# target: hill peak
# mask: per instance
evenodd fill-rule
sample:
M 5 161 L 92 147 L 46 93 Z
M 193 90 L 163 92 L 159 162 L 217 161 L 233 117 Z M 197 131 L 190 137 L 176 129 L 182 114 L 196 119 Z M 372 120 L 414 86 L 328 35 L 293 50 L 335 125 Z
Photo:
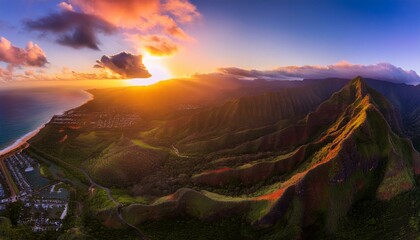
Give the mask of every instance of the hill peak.
M 356 91 L 357 98 L 358 97 L 364 97 L 368 92 L 368 87 L 364 80 L 361 76 L 358 76 L 352 80 L 349 85 L 350 85 L 350 87 Z

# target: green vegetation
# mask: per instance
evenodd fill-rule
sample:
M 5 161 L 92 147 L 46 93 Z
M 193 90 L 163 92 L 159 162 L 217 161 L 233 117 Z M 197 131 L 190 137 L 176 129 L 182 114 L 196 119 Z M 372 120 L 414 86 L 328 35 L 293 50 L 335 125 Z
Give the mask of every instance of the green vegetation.
M 30 140 L 31 148 L 35 149 L 39 153 L 48 153 L 49 157 L 59 159 L 67 164 L 79 165 L 87 159 L 97 156 L 117 138 L 121 137 L 121 133 L 110 131 L 89 131 L 91 130 L 80 131 L 76 129 L 68 128 L 64 129 L 58 128 L 53 125 L 48 125 L 39 132 L 35 137 Z M 62 142 L 61 140 L 64 136 L 68 136 L 66 141 Z
M 163 162 L 167 158 L 168 153 L 157 150 L 151 146 L 146 148 L 144 146 L 145 144 L 141 147 L 134 143 L 129 139 L 125 137 L 121 137 L 107 147 L 100 155 L 85 162 L 85 165 L 92 177 L 98 182 L 107 186 L 123 187 L 138 182 L 146 176 L 153 173 Z
M 147 236 L 148 235 L 151 239 L 162 240 L 182 240 L 186 239 L 209 240 L 218 239 L 222 240 L 241 239 L 258 239 L 261 233 L 251 228 L 247 224 L 243 224 L 243 220 L 239 218 L 231 218 L 215 221 L 200 221 L 188 218 L 176 218 L 174 219 L 169 219 L 151 222 L 149 222 L 142 224 L 141 228 Z
M 82 225 L 83 225 L 82 229 L 72 229 L 67 232 L 61 239 L 79 239 L 80 236 L 83 239 L 89 239 L 112 240 L 118 239 L 127 240 L 134 240 L 138 239 L 136 233 L 129 229 L 118 229 L 107 227 L 90 213 L 86 213 L 83 219 Z
M 157 147 L 150 145 L 139 139 L 135 139 L 131 141 L 133 142 L 133 143 L 142 148 L 152 150 L 165 151 L 169 151 L 169 149 L 166 149 L 161 147 Z
M 126 89 L 127 92 L 116 89 L 97 91 L 97 98 L 75 111 L 107 111 L 111 100 L 116 99 L 112 110 L 140 114 L 142 119 L 133 127 L 125 129 L 96 129 L 48 125 L 31 141 L 30 154 L 45 163 L 40 167 L 43 175 L 63 180 L 72 185 L 72 210 L 59 239 L 114 239 L 133 239 L 137 234 L 119 218 L 119 211 L 126 221 L 140 228 L 153 239 L 279 239 L 336 237 L 346 239 L 353 237 L 369 238 L 374 235 L 361 235 L 357 230 L 345 229 L 345 223 L 357 229 L 363 222 L 377 226 L 378 222 L 393 222 L 380 212 L 373 218 L 361 212 L 376 204 L 379 209 L 394 204 L 406 207 L 407 202 L 413 200 L 404 193 L 417 186 L 413 163 L 419 156 L 409 142 L 401 137 L 393 107 L 383 96 L 367 86 L 359 77 L 331 96 L 339 87 L 322 84 L 299 87 L 260 95 L 236 97 L 230 100 L 225 96 L 203 107 L 183 109 L 182 95 L 175 94 L 164 101 L 157 100 L 148 90 Z M 400 236 L 415 236 L 419 218 L 411 214 L 405 224 L 412 226 L 405 227 L 401 219 L 399 231 Z M 111 188 L 113 202 L 105 189 L 97 186 L 87 190 L 91 184 L 84 171 L 97 183 Z M 412 203 L 412 211 L 419 211 L 420 205 Z M 386 213 L 394 216 L 392 208 Z M 8 217 L 14 222 L 13 213 Z M 378 203 L 375 199 L 385 200 Z M 393 231 L 389 236 L 396 236 Z M 190 97 L 187 93 L 184 100 Z
M 90 209 L 97 212 L 107 210 L 112 209 L 116 207 L 116 204 L 109 199 L 106 191 L 102 189 L 98 188 L 96 188 L 93 192 L 92 197 L 91 195 L 89 200 L 90 208 Z
M 149 201 L 145 198 L 140 196 L 133 196 L 129 194 L 125 191 L 121 189 L 113 188 L 112 191 L 112 195 L 115 199 L 115 200 L 121 204 L 126 205 L 134 203 L 146 204 Z
M 366 199 L 358 203 L 349 211 L 348 216 L 341 221 L 336 233 L 328 237 L 331 239 L 374 239 L 378 238 L 386 240 L 389 239 L 417 239 L 420 235 L 420 189 L 417 188 L 409 192 L 399 195 L 388 201 L 379 201 L 372 199 Z
M 67 179 L 72 179 L 70 178 L 76 179 L 84 183 L 88 183 L 88 182 L 83 173 L 81 172 L 79 168 L 62 160 L 61 159 L 40 151 L 36 148 L 32 146 L 27 150 L 27 151 L 29 155 L 31 155 L 38 159 L 47 163 L 50 161 L 55 164 L 59 166 L 63 170 L 64 174 Z
M 11 224 L 16 225 L 18 224 L 18 222 L 20 211 L 23 205 L 23 202 L 19 201 L 17 201 L 9 204 L 6 210 L 2 215 L 6 217 L 10 220 Z

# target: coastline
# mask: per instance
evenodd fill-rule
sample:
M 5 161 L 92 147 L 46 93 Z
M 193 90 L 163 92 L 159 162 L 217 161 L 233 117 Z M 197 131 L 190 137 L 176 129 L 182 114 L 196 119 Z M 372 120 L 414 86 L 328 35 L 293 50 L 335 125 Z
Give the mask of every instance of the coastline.
M 11 145 L 1 150 L 0 151 L 0 158 L 4 157 L 4 156 L 9 154 L 12 152 L 13 152 L 24 145 L 27 144 L 27 141 L 36 135 L 41 129 L 45 127 L 45 124 L 42 125 L 35 130 L 26 134 L 17 140 Z
M 15 153 L 18 150 L 22 148 L 26 148 L 28 146 L 25 146 L 29 140 L 40 132 L 51 120 L 54 115 L 60 115 L 67 111 L 78 108 L 93 100 L 94 98 L 93 94 L 89 93 L 87 90 L 83 90 L 88 96 L 88 98 L 84 102 L 77 106 L 73 108 L 67 110 L 63 110 L 59 112 L 53 114 L 46 123 L 43 124 L 34 130 L 26 134 L 18 139 L 12 144 L 2 149 L 0 149 L 0 159 L 4 158 L 8 155 Z

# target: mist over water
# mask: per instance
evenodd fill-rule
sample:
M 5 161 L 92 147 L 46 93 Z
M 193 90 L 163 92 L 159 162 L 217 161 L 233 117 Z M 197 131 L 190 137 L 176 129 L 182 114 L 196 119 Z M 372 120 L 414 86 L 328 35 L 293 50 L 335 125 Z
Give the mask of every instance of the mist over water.
M 41 126 L 49 121 L 54 114 L 58 114 L 75 107 L 79 106 L 89 99 L 91 95 L 81 90 L 60 88 L 33 88 L 5 89 L 0 89 L 0 150 L 8 147 L 27 134 L 37 129 Z

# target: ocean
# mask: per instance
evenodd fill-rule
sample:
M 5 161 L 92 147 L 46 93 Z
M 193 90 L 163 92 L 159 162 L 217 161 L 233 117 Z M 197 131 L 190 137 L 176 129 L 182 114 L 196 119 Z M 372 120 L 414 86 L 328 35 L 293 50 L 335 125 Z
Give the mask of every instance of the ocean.
M 81 105 L 91 98 L 90 94 L 80 90 L 60 88 L 53 88 L 38 88 L 0 89 L 0 152 L 39 128 L 49 121 L 53 115 L 58 114 Z

